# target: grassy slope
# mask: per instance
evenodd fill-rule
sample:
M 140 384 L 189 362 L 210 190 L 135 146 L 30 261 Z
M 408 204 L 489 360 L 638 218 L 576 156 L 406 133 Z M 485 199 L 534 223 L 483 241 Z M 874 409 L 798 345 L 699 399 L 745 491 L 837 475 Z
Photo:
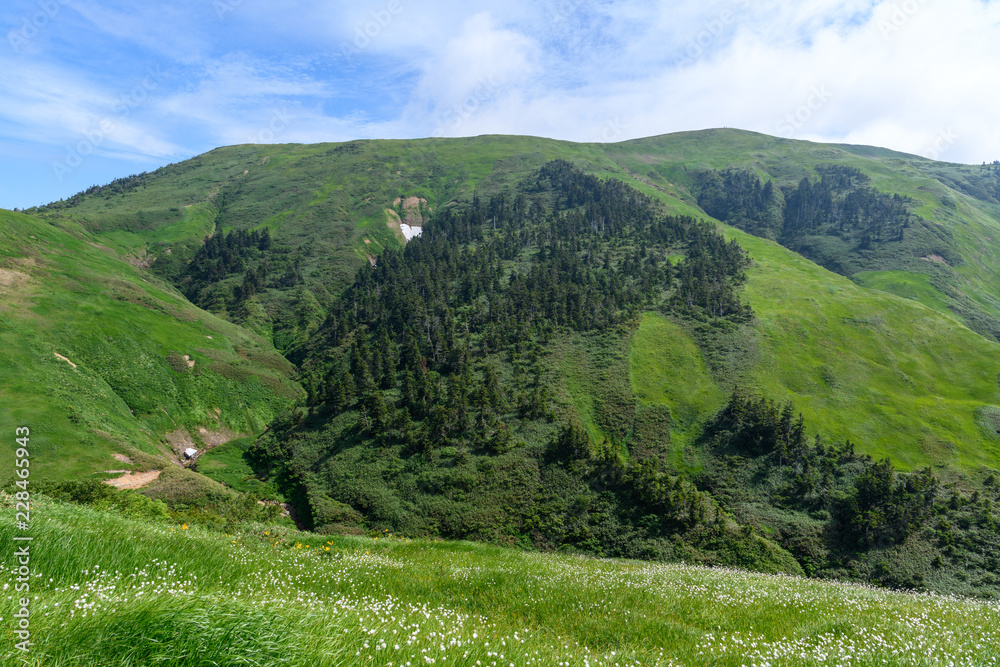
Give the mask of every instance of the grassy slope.
M 873 456 L 889 456 L 904 469 L 933 464 L 959 467 L 1000 467 L 1000 440 L 977 425 L 977 411 L 1000 402 L 996 381 L 1000 370 L 1000 347 L 971 332 L 954 318 L 931 310 L 943 303 L 936 289 L 912 290 L 910 284 L 927 285 L 923 276 L 905 283 L 888 276 L 862 275 L 862 281 L 875 282 L 879 288 L 898 287 L 904 299 L 862 288 L 777 245 L 728 228 L 727 235 L 738 240 L 755 260 L 745 294 L 758 315 L 759 359 L 745 382 L 777 400 L 792 400 L 824 437 L 849 438 Z M 899 154 L 876 150 L 876 159 L 853 154 L 853 148 L 795 142 L 740 132 L 709 131 L 654 138 L 609 147 L 609 152 L 628 172 L 657 187 L 645 188 L 680 212 L 691 212 L 690 201 L 676 201 L 671 192 L 685 198 L 688 171 L 744 165 L 793 183 L 819 162 L 839 160 L 870 173 L 878 187 L 928 199 L 928 195 L 915 189 L 925 178 L 916 166 L 899 167 Z M 967 216 L 948 220 L 972 237 L 998 222 L 982 211 L 986 205 L 952 193 L 965 202 Z M 656 379 L 657 385 L 683 387 L 693 375 L 687 367 L 674 365 L 673 377 Z M 632 375 L 637 395 L 651 390 L 641 376 Z M 977 271 L 993 273 L 988 257 L 977 265 Z M 645 319 L 637 337 L 641 338 L 650 325 Z M 980 244 L 982 256 L 989 255 L 988 244 Z M 677 344 L 665 343 L 661 355 Z M 912 162 L 921 167 L 926 161 L 915 157 Z M 904 297 L 926 302 L 928 309 Z
M 258 338 L 189 304 L 174 290 L 119 259 L 70 222 L 57 227 L 27 216 L 0 210 L 0 367 L 6 379 L 0 387 L 0 407 L 4 429 L 12 433 L 15 426 L 31 427 L 38 475 L 72 479 L 100 470 L 122 467 L 109 454 L 133 447 L 149 453 L 158 453 L 163 434 L 183 428 L 197 434 L 198 427 L 250 433 L 262 429 L 282 406 L 299 391 L 288 375 L 292 367 Z M 182 358 L 185 354 L 196 364 L 192 370 Z
M 687 331 L 667 318 L 649 312 L 642 316 L 639 328 L 632 339 L 629 357 L 629 373 L 631 385 L 638 400 L 645 404 L 669 406 L 673 421 L 671 433 L 675 447 L 681 446 L 698 434 L 700 425 L 706 415 L 714 412 L 724 404 L 727 396 L 716 384 L 707 370 L 700 349 Z
M 898 593 L 796 578 L 685 566 L 536 554 L 469 543 L 310 535 L 272 526 L 251 526 L 232 536 L 147 521 L 36 499 L 32 522 L 30 624 L 34 646 L 27 656 L 17 654 L 9 631 L 0 650 L 0 664 L 57 667 L 94 664 L 165 665 L 198 664 L 338 665 L 426 663 L 502 665 L 611 664 L 705 665 L 827 665 L 859 660 L 860 664 L 907 665 L 924 658 L 931 664 L 996 665 L 1000 659 L 1000 612 L 995 604 Z M 11 545 L 14 535 L 12 497 L 1 496 L 0 544 Z M 8 628 L 16 610 L 10 595 L 0 599 L 0 617 Z M 4 580 L 13 579 L 14 565 L 0 565 Z
M 232 440 L 210 450 L 197 459 L 196 469 L 197 472 L 240 492 L 255 493 L 261 498 L 279 500 L 284 500 L 273 481 L 267 483 L 260 481 L 247 461 L 244 454 L 254 441 L 254 436 Z
M 982 242 L 1000 233 L 996 206 L 969 197 L 938 180 L 944 174 L 955 184 L 972 168 L 942 164 L 885 150 L 794 141 L 728 129 L 668 135 L 610 145 L 569 143 L 528 137 L 486 137 L 408 141 L 370 141 L 323 145 L 241 146 L 220 149 L 167 170 L 138 190 L 106 200 L 96 196 L 57 214 L 78 220 L 121 251 L 162 254 L 169 243 L 192 243 L 202 238 L 221 194 L 234 193 L 224 225 L 269 226 L 279 242 L 310 247 L 309 272 L 335 292 L 371 252 L 400 241 L 385 225 L 384 211 L 399 196 L 416 194 L 436 209 L 455 199 L 467 200 L 476 188 L 483 198 L 510 187 L 548 159 L 567 158 L 602 176 L 617 176 L 662 199 L 677 213 L 702 215 L 688 189 L 695 170 L 743 166 L 784 184 L 795 184 L 819 163 L 837 161 L 866 171 L 878 188 L 920 200 L 919 214 L 952 233 L 948 253 L 966 259 L 956 267 L 934 264 L 935 273 L 865 272 L 855 280 L 936 308 L 959 299 L 989 313 L 1000 312 L 1000 246 Z M 977 409 L 1000 403 L 996 388 L 998 347 L 972 334 L 951 318 L 855 285 L 775 246 L 731 231 L 757 260 L 747 294 L 758 315 L 759 356 L 746 380 L 779 400 L 792 399 L 824 436 L 855 439 L 862 451 L 889 456 L 904 467 L 932 464 L 1000 467 L 998 440 L 975 425 Z M 709 414 L 729 387 L 710 388 L 706 377 L 682 362 L 654 377 L 636 371 L 633 360 L 633 392 L 643 400 L 670 405 L 678 426 L 678 441 Z M 585 372 L 572 371 L 573 352 L 563 362 L 568 397 L 597 441 L 602 435 L 588 408 L 599 389 Z M 655 360 L 674 359 L 692 348 L 682 337 L 653 333 L 646 320 L 632 352 Z M 685 386 L 694 376 L 705 387 L 692 398 Z M 670 340 L 663 347 L 649 346 L 657 337 Z M 934 263 L 919 259 L 917 269 Z
M 852 277 L 853 281 L 864 287 L 883 291 L 916 301 L 942 313 L 951 314 L 947 304 L 940 291 L 932 285 L 930 277 L 925 274 L 908 271 L 868 271 L 856 273 Z
M 796 185 L 804 176 L 816 180 L 815 165 L 833 162 L 857 168 L 868 174 L 876 188 L 912 198 L 918 202 L 916 213 L 928 221 L 939 238 L 934 247 L 919 248 L 924 252 L 948 255 L 955 265 L 934 266 L 925 260 L 899 258 L 919 272 L 935 276 L 934 291 L 913 295 L 906 287 L 900 295 L 919 300 L 925 294 L 933 297 L 923 303 L 935 307 L 934 301 L 945 296 L 963 303 L 975 302 L 975 307 L 993 316 L 1000 314 L 1000 246 L 982 242 L 994 239 L 1000 231 L 1000 213 L 996 204 L 976 199 L 941 182 L 963 183 L 974 177 L 978 167 L 937 163 L 920 157 L 877 148 L 795 141 L 735 130 L 708 130 L 667 135 L 616 144 L 608 147 L 608 153 L 624 169 L 638 178 L 683 200 L 689 206 L 696 206 L 688 190 L 697 171 L 733 167 L 748 168 L 782 186 Z
M 979 410 L 1000 404 L 997 378 L 1000 373 L 1000 346 L 968 330 L 957 320 L 907 299 L 865 288 L 827 271 L 776 244 L 727 228 L 726 235 L 737 240 L 755 259 L 744 295 L 756 311 L 757 361 L 741 383 L 781 402 L 791 400 L 823 438 L 849 439 L 874 457 L 888 456 L 905 469 L 934 465 L 959 469 L 1000 466 L 1000 439 L 978 426 Z M 703 421 L 720 406 L 731 387 L 717 386 L 705 370 L 699 352 L 682 328 L 647 314 L 633 339 L 631 377 L 633 392 L 644 401 L 670 405 L 679 435 Z
M 170 246 L 197 243 L 212 231 L 219 208 L 227 209 L 219 221 L 224 229 L 269 227 L 278 242 L 308 249 L 307 267 L 316 272 L 314 278 L 335 284 L 351 278 L 364 259 L 388 246 L 398 247 L 401 241 L 386 225 L 385 208 L 391 208 L 396 197 L 417 196 L 426 199 L 429 209 L 437 209 L 455 199 L 469 199 L 477 186 L 487 199 L 508 177 L 519 178 L 549 160 L 576 154 L 600 158 L 600 149 L 533 137 L 485 137 L 470 139 L 440 139 L 349 142 L 345 144 L 238 146 L 217 149 L 197 158 L 158 170 L 143 186 L 121 195 L 89 196 L 73 207 L 43 214 L 76 220 L 118 251 L 138 256 L 161 255 Z
M 1000 368 L 1000 346 L 969 331 L 953 318 L 905 299 L 859 287 L 846 279 L 832 274 L 770 242 L 729 231 L 755 258 L 756 266 L 751 272 L 746 295 L 758 314 L 761 355 L 749 381 L 777 400 L 793 399 L 808 421 L 826 436 L 852 439 L 865 451 L 877 457 L 888 455 L 905 468 L 928 465 L 983 466 L 996 467 L 1000 461 L 1000 446 L 995 437 L 982 432 L 976 424 L 977 409 L 1000 402 L 997 385 Z

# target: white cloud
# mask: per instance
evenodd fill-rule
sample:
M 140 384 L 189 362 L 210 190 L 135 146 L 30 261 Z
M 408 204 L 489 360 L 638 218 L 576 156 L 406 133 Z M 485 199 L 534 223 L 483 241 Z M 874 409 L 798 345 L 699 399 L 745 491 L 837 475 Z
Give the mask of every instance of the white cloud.
M 714 126 L 742 127 L 770 134 L 817 140 L 863 142 L 954 160 L 979 161 L 1000 154 L 994 128 L 1000 95 L 989 83 L 1000 66 L 1000 54 L 992 46 L 1000 35 L 998 5 L 971 0 L 956 0 L 948 5 L 907 0 L 877 4 L 820 0 L 792 5 L 777 2 L 749 3 L 737 0 L 694 12 L 692 3 L 673 3 L 676 10 L 653 16 L 632 5 L 626 23 L 644 17 L 652 27 L 635 32 L 625 51 L 602 67 L 580 73 L 560 50 L 531 36 L 499 28 L 483 13 L 469 20 L 460 34 L 441 47 L 437 56 L 427 60 L 420 91 L 423 98 L 444 100 L 445 104 L 432 104 L 425 122 L 441 130 L 440 114 L 459 107 L 461 123 L 444 124 L 447 134 L 505 133 L 538 134 L 582 141 L 594 140 L 596 131 L 613 122 L 621 131 L 599 133 L 619 139 Z M 503 54 L 502 66 L 511 69 L 502 86 L 482 87 L 478 95 L 469 91 L 498 62 L 498 53 Z M 675 59 L 691 42 L 700 46 L 699 59 L 674 66 L 650 66 Z M 552 87 L 576 76 L 583 84 Z M 669 39 L 661 39 L 657 31 L 665 25 Z M 409 120 L 417 125 L 422 119 L 412 113 Z M 951 137 L 942 151 L 941 135 Z
M 195 2 L 188 0 L 176 0 L 170 3 L 123 3 L 121 7 L 116 7 L 114 1 L 104 2 L 97 0 L 73 0 L 67 3 L 88 22 L 87 30 L 94 30 L 108 38 L 138 45 L 161 58 L 182 62 L 190 61 L 210 47 L 211 26 L 218 30 L 222 25 L 209 26 L 214 17 L 211 1 Z
M 469 118 L 501 106 L 504 99 L 515 95 L 519 89 L 532 86 L 533 79 L 541 73 L 538 64 L 540 49 L 534 40 L 516 31 L 498 27 L 488 13 L 482 12 L 467 19 L 459 33 L 445 43 L 438 53 L 425 61 L 422 77 L 415 90 L 415 99 L 410 108 L 431 109 L 430 123 L 435 134 L 455 136 L 466 132 L 464 125 Z
M 106 155 L 175 157 L 246 141 L 307 142 L 372 137 L 464 136 L 489 133 L 532 134 L 577 141 L 612 141 L 724 125 L 803 139 L 872 144 L 961 162 L 1000 159 L 1000 91 L 992 83 L 1000 66 L 1000 5 L 996 1 L 862 0 L 659 0 L 485 0 L 474 5 L 453 0 L 430 3 L 396 0 L 331 3 L 318 0 L 219 0 L 232 10 L 219 15 L 214 0 L 153 1 L 139 5 L 117 0 L 74 0 L 19 52 L 0 52 L 0 127 L 13 151 L 32 141 L 45 148 L 72 146 L 107 120 L 117 122 L 98 149 Z M 165 73 L 141 101 L 126 103 L 152 61 Z M 14 22 L 38 9 L 36 0 L 14 0 L 3 10 Z
M 31 138 L 38 143 L 50 146 L 64 146 L 71 150 L 78 145 L 87 144 L 90 152 L 113 149 L 154 156 L 178 155 L 178 146 L 151 127 L 136 119 L 151 103 L 161 79 L 155 70 L 150 70 L 132 82 L 130 87 L 114 93 L 66 69 L 45 65 L 29 65 L 0 58 L 0 68 L 8 72 L 0 81 L 0 117 L 16 128 L 20 139 Z

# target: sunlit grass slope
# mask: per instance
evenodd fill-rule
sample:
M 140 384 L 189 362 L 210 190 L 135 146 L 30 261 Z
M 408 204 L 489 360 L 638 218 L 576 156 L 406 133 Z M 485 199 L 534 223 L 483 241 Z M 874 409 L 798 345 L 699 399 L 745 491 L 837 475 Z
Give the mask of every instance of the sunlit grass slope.
M 851 439 L 875 457 L 888 455 L 904 467 L 948 464 L 997 467 L 1000 462 L 1000 441 L 977 425 L 977 411 L 1000 402 L 997 380 L 1000 369 L 1000 346 L 968 330 L 955 319 L 907 299 L 860 287 L 770 242 L 728 230 L 755 259 L 745 294 L 758 315 L 760 357 L 747 382 L 777 400 L 793 400 L 809 422 L 825 435 Z
M 137 186 L 118 194 L 109 192 L 80 198 L 70 207 L 56 206 L 40 214 L 76 221 L 119 252 L 139 257 L 162 256 L 168 248 L 198 244 L 219 225 L 224 230 L 269 228 L 277 241 L 295 248 L 309 246 L 305 262 L 307 278 L 311 269 L 322 269 L 312 282 L 323 281 L 338 289 L 370 257 L 385 248 L 402 246 L 402 238 L 386 225 L 385 209 L 392 208 L 398 196 L 423 198 L 422 212 L 426 214 L 456 200 L 471 200 L 474 190 L 487 199 L 500 189 L 507 188 L 552 158 L 578 158 L 613 167 L 600 147 L 531 137 L 486 136 L 466 139 L 435 139 L 349 142 L 336 144 L 246 145 L 220 148 L 190 160 L 160 169 Z
M 698 172 L 711 169 L 745 168 L 780 186 L 795 186 L 805 176 L 817 181 L 816 165 L 834 164 L 858 168 L 872 179 L 873 186 L 886 193 L 903 195 L 915 201 L 915 213 L 930 224 L 931 235 L 916 243 L 883 243 L 868 254 L 870 259 L 856 258 L 851 263 L 867 263 L 866 271 L 888 268 L 925 274 L 950 305 L 960 310 L 960 318 L 973 320 L 981 313 L 995 320 L 1000 314 L 1000 236 L 1000 207 L 982 187 L 980 166 L 937 162 L 921 157 L 873 147 L 818 143 L 778 138 L 731 128 L 670 134 L 606 145 L 607 155 L 636 180 L 675 198 L 671 206 L 680 212 L 698 211 L 692 186 Z M 912 298 L 911 286 L 900 281 L 883 282 L 883 289 Z M 924 258 L 937 255 L 937 261 Z
M 5 379 L 0 385 L 0 423 L 11 434 L 16 426 L 29 426 L 34 447 L 33 471 L 41 477 L 76 478 L 96 471 L 122 467 L 110 454 L 131 447 L 157 454 L 165 433 L 184 430 L 198 438 L 199 428 L 247 433 L 259 432 L 300 390 L 288 375 L 293 368 L 262 340 L 191 305 L 173 289 L 122 260 L 70 222 L 55 226 L 27 216 L 0 210 L 0 371 Z M 14 443 L 9 439 L 2 447 L 13 450 Z M 12 476 L 0 471 L 0 480 Z
M 649 312 L 642 315 L 639 327 L 632 339 L 629 356 L 629 372 L 632 387 L 637 399 L 645 404 L 664 405 L 670 409 L 673 422 L 672 435 L 676 446 L 698 434 L 698 428 L 705 417 L 719 409 L 728 397 L 716 384 L 707 369 L 700 349 L 687 331 L 667 318 Z
M 982 414 L 1000 404 L 1000 346 L 964 328 L 957 320 L 911 300 L 863 287 L 825 270 L 774 243 L 726 229 L 755 259 L 744 294 L 757 315 L 751 331 L 756 340 L 754 364 L 740 382 L 741 387 L 782 402 L 792 400 L 813 430 L 826 438 L 856 442 L 858 449 L 878 458 L 888 456 L 903 468 L 943 466 L 953 468 L 1000 467 L 1000 443 L 993 429 L 984 428 Z M 700 352 L 683 329 L 659 317 L 646 314 L 633 338 L 630 360 L 631 389 L 640 400 L 669 405 L 679 435 L 700 424 L 716 410 L 733 387 L 719 385 L 706 373 Z
M 926 274 L 904 271 L 868 271 L 857 273 L 851 276 L 852 280 L 862 286 L 883 291 L 914 300 L 942 313 L 950 314 L 944 295 L 932 284 L 930 278 Z
M 919 263 L 945 274 L 893 271 L 860 273 L 852 277 L 858 285 L 770 242 L 727 228 L 726 235 L 737 240 L 755 259 L 744 294 L 756 312 L 753 369 L 742 378 L 742 386 L 780 401 L 792 400 L 815 430 L 827 438 L 850 439 L 863 451 L 877 457 L 888 456 L 904 468 L 935 466 L 1000 468 L 1000 439 L 981 414 L 999 404 L 1000 346 L 972 332 L 950 313 L 946 292 L 966 290 L 990 313 L 997 288 L 994 238 L 998 220 L 994 205 L 968 197 L 937 180 L 942 169 L 957 179 L 973 168 L 942 164 L 890 151 L 785 140 L 747 132 L 711 131 L 668 135 L 608 146 L 608 152 L 628 173 L 634 183 L 679 212 L 696 211 L 688 189 L 697 169 L 750 168 L 781 183 L 794 184 L 822 162 L 852 165 L 870 174 L 878 188 L 911 196 L 924 204 L 918 212 L 941 225 L 953 238 L 951 248 L 968 259 L 955 269 L 925 259 Z M 631 387 L 637 396 L 656 394 L 667 387 L 703 420 L 712 412 L 712 401 L 705 401 L 704 376 L 688 360 L 665 363 L 683 343 L 683 337 L 664 330 L 646 315 L 633 341 Z M 656 372 L 641 362 L 659 357 Z M 729 392 L 733 387 L 716 385 L 718 391 Z
M 26 656 L 16 650 L 9 628 L 16 609 L 8 594 L 0 600 L 4 642 L 0 650 L 0 664 L 54 667 L 104 665 L 519 665 L 945 665 L 989 666 L 1000 663 L 1000 609 L 994 604 L 718 569 L 528 553 L 469 543 L 400 540 L 393 537 L 328 537 L 260 526 L 232 535 L 133 520 L 89 509 L 44 501 L 35 503 L 32 522 L 30 623 L 34 645 Z M 3 496 L 0 545 L 13 545 L 13 498 Z M 12 580 L 14 564 L 0 564 L 4 581 Z

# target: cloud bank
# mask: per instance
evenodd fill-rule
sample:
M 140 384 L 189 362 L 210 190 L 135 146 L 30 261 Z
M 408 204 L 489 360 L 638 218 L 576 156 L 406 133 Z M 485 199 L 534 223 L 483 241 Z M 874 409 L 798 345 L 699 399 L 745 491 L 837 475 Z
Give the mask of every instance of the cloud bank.
M 235 143 L 343 141 L 348 139 L 524 134 L 576 141 L 616 141 L 686 130 L 728 126 L 792 138 L 877 145 L 949 161 L 976 163 L 1000 158 L 1000 93 L 991 75 L 1000 70 L 1000 5 L 979 0 L 870 2 L 813 0 L 792 4 L 770 0 L 664 1 L 558 0 L 466 3 L 407 0 L 343 3 L 296 0 L 277 4 L 256 0 L 184 0 L 138 4 L 118 0 L 15 0 L 0 11 L 7 33 L 0 47 L 0 148 L 4 173 L 0 207 L 25 206 L 65 196 L 89 185 Z

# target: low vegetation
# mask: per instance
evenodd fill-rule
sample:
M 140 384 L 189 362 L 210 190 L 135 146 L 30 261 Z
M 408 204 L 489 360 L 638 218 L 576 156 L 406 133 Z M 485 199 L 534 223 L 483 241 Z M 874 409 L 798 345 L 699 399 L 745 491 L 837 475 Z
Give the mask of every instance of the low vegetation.
M 1 664 L 58 667 L 96 664 L 161 665 L 361 665 L 474 664 L 485 665 L 733 665 L 950 664 L 980 667 L 1000 664 L 1000 611 L 993 603 L 725 569 L 540 554 L 462 542 L 402 539 L 387 533 L 358 536 L 322 536 L 259 523 L 242 523 L 226 532 L 170 520 L 143 510 L 136 516 L 38 497 L 34 506 L 30 608 L 33 646 L 26 655 L 14 648 L 9 636 L 0 650 Z M 0 542 L 11 545 L 13 498 L 3 494 Z M 16 611 L 9 595 L 0 600 L 0 617 L 6 625 Z

